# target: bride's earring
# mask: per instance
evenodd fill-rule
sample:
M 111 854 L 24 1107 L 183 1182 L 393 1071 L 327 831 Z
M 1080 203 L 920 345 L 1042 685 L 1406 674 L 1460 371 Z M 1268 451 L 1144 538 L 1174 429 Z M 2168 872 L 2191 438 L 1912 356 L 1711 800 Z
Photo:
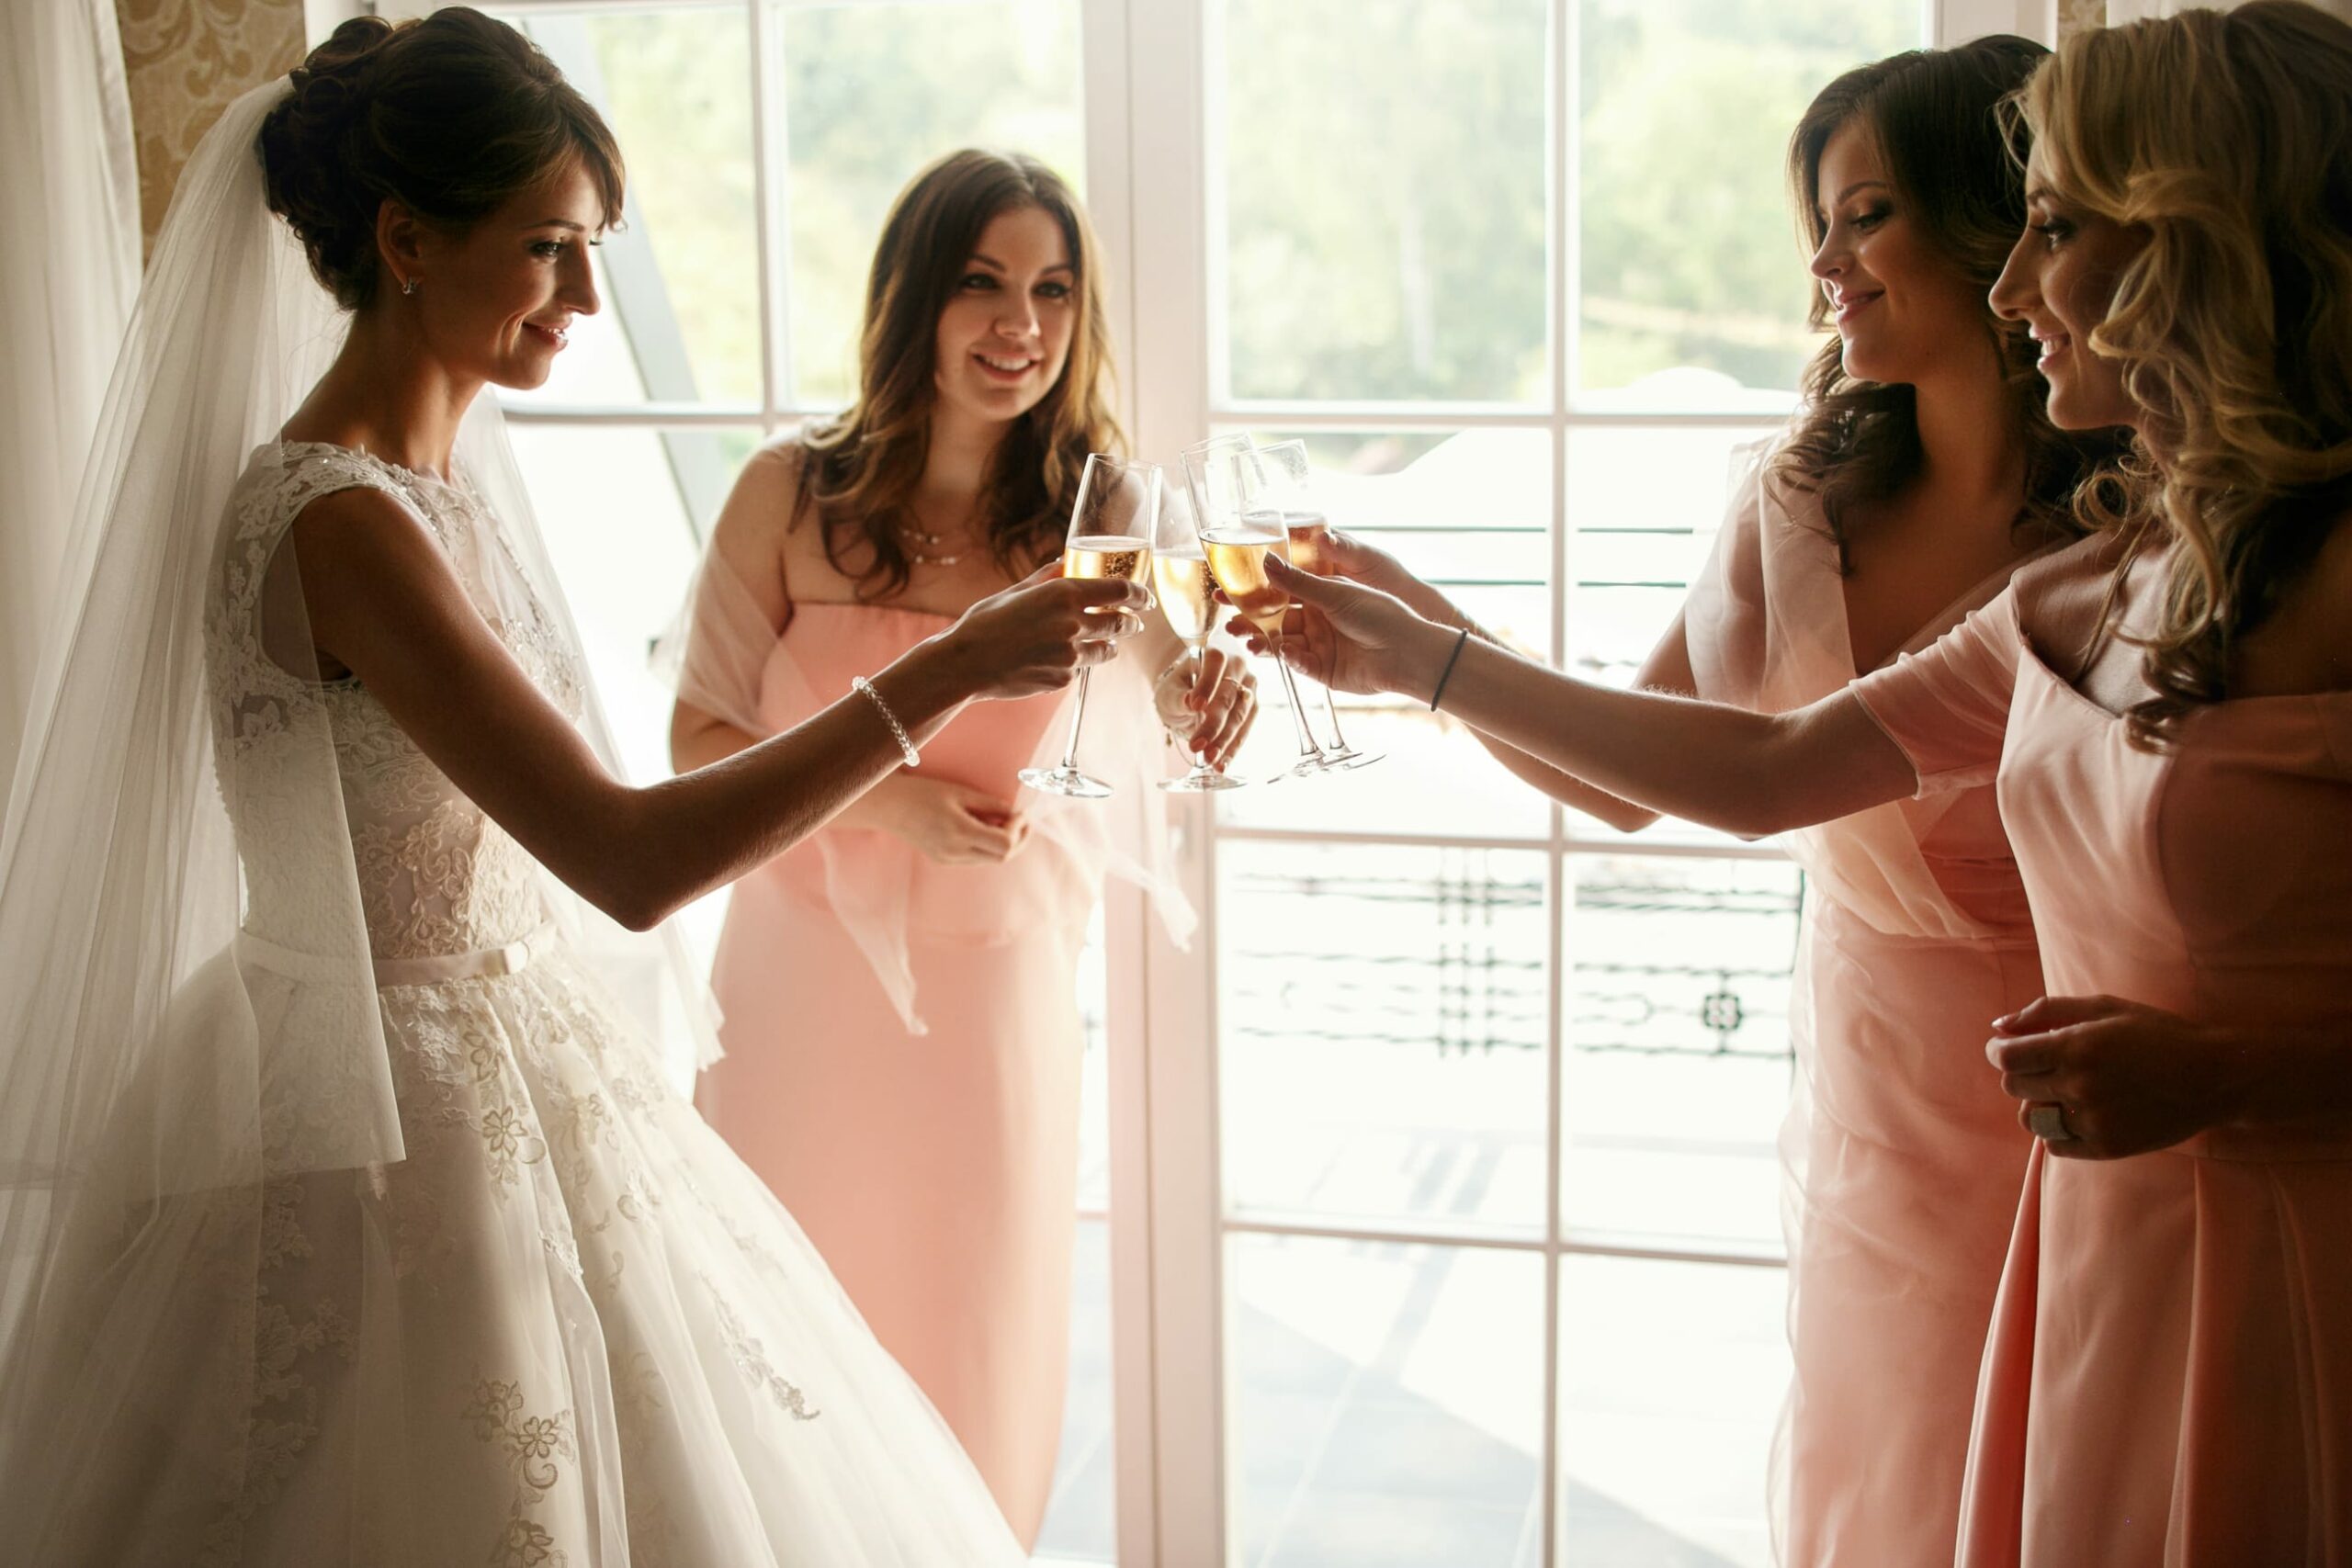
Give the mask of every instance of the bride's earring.
M 403 296 L 412 296 L 416 292 L 417 283 L 415 279 L 412 277 L 401 280 L 401 290 Z

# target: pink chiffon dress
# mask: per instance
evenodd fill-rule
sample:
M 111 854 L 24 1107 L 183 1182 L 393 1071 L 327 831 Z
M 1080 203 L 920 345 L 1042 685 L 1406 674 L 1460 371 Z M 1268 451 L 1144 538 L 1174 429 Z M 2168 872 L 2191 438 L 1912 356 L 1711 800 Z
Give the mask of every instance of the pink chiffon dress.
M 1782 1134 L 1793 1376 L 1773 1461 L 1772 1514 L 1781 1562 L 1795 1568 L 1867 1568 L 1951 1560 L 1978 1368 L 2030 1142 L 1983 1053 L 1991 1021 L 2040 996 L 2042 979 L 2031 919 L 1991 788 L 1982 787 L 1888 805 L 1787 836 L 1808 882 L 1791 1023 L 1799 1075 Z M 1849 684 L 1856 675 L 1837 549 L 1815 501 L 1758 467 L 1738 489 L 1713 557 L 1685 606 L 1687 643 L 1700 696 L 1768 713 L 1801 708 Z M 1922 649 L 2005 586 L 2006 568 L 1931 616 L 1908 643 Z
M 1082 1038 L 1077 967 L 1106 869 L 1119 869 L 1165 893 L 1164 869 L 1141 844 L 1161 808 L 1146 768 L 1120 759 L 1159 755 L 1148 697 L 1122 660 L 1096 671 L 1080 761 L 1120 788 L 1111 802 L 1068 802 L 1021 789 L 1017 770 L 1062 747 L 1069 716 L 1068 695 L 973 704 L 922 748 L 921 773 L 985 789 L 1035 814 L 1036 830 L 1015 856 L 999 865 L 941 865 L 882 830 L 831 827 L 737 883 L 713 970 L 725 1055 L 705 1074 L 697 1100 L 707 1118 L 794 1214 L 878 1338 L 930 1397 L 986 1480 L 1019 1539 L 1034 1540 L 1048 1502 L 1063 1416 L 1075 1224 Z M 754 733 L 789 729 L 949 623 L 943 615 L 887 605 L 798 604 L 758 666 Z M 1161 907 L 1180 939 L 1190 913 L 1172 894 Z
M 2352 1562 L 2352 1131 L 2212 1129 L 2165 1150 L 2102 1163 L 2032 1152 L 1988 1341 L 1974 1419 L 1957 1560 L 1965 1568 L 2171 1568 Z M 2112 550 L 2101 539 L 2035 566 L 1934 647 L 1860 681 L 1857 694 L 1917 767 L 1923 796 L 1995 781 L 2039 931 L 2051 995 L 2113 995 L 2200 1020 L 2342 1030 L 2352 1018 L 2352 692 L 2248 698 L 2193 711 L 2167 750 L 2136 749 L 2122 720 L 2077 691 Z M 2138 625 L 2157 587 L 2154 560 L 2134 569 L 2124 624 Z

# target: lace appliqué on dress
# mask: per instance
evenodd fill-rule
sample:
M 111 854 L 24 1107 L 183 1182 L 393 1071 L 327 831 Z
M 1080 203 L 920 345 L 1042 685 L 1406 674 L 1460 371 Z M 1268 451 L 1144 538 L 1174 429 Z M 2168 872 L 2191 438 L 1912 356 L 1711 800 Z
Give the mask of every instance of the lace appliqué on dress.
M 243 1560 L 246 1527 L 259 1511 L 277 1498 L 305 1449 L 318 1434 L 318 1393 L 312 1382 L 320 1355 L 329 1353 L 347 1365 L 354 1358 L 356 1341 L 351 1319 L 331 1298 L 319 1298 L 300 1318 L 270 1294 L 270 1278 L 282 1275 L 287 1260 L 311 1258 L 313 1250 L 297 1218 L 307 1195 L 304 1181 L 279 1179 L 264 1184 L 259 1240 L 257 1301 L 253 1325 L 254 1358 L 251 1402 L 243 1427 L 245 1446 L 243 1483 L 208 1529 L 196 1568 L 232 1568 Z
M 709 1294 L 732 1360 L 739 1373 L 752 1386 L 763 1389 L 778 1407 L 798 1421 L 815 1420 L 822 1413 L 810 1405 L 803 1392 L 780 1374 L 767 1359 L 762 1343 L 749 1335 L 732 1307 L 709 1275 L 698 1273 L 696 1277 Z
M 505 1450 L 517 1484 L 510 1517 L 486 1561 L 502 1568 L 538 1568 L 544 1564 L 560 1565 L 568 1561 L 549 1532 L 527 1512 L 559 1484 L 561 1473 L 556 1459 L 576 1459 L 572 1412 L 568 1408 L 542 1417 L 526 1414 L 525 1395 L 518 1382 L 481 1378 L 462 1415 L 480 1440 Z

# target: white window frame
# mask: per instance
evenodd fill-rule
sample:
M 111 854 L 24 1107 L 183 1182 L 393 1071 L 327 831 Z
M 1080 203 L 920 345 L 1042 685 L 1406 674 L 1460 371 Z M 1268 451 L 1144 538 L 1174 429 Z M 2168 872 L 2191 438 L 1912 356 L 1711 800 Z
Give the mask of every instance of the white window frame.
M 1227 1562 L 1224 1412 L 1225 1236 L 1243 1233 L 1375 1239 L 1537 1252 L 1544 1258 L 1544 1563 L 1555 1561 L 1560 1258 L 1581 1254 L 1778 1267 L 1776 1253 L 1735 1245 L 1662 1247 L 1566 1233 L 1561 1219 L 1562 935 L 1573 857 L 1594 851 L 1620 857 L 1779 858 L 1771 846 L 1691 846 L 1578 838 L 1555 804 L 1545 835 L 1483 838 L 1214 826 L 1210 796 L 1178 803 L 1179 866 L 1204 919 L 1189 953 L 1170 947 L 1139 893 L 1115 882 L 1106 896 L 1112 1277 L 1117 1549 L 1122 1568 L 1204 1568 Z M 1215 852 L 1219 840 L 1529 850 L 1545 854 L 1550 917 L 1546 1222 L 1544 1237 L 1514 1240 L 1442 1229 L 1228 1219 L 1221 1170 L 1216 1070 Z M 1576 154 L 1574 0 L 1549 0 L 1549 406 L 1532 410 L 1216 400 L 1212 387 L 1207 7 L 1212 0 L 1080 0 L 1088 204 L 1102 237 L 1122 367 L 1119 406 L 1138 452 L 1170 455 L 1205 434 L 1213 420 L 1293 428 L 1542 429 L 1551 437 L 1552 659 L 1566 658 L 1571 540 L 1565 468 L 1569 432 L 1617 426 L 1715 428 L 1758 424 L 1756 414 L 1622 414 L 1573 408 Z M 785 119 L 773 90 L 780 39 L 769 7 L 904 3 L 908 0 L 750 0 L 760 318 L 766 334 L 759 409 L 664 406 L 510 409 L 515 423 L 679 432 L 755 430 L 764 436 L 832 409 L 784 402 L 789 341 Z M 2053 41 L 2059 0 L 1920 0 L 1924 35 L 1947 45 L 1997 30 Z M 392 18 L 430 13 L 437 0 L 305 0 L 306 30 L 316 42 L 345 17 L 371 10 Z M 698 0 L 485 0 L 504 10 L 637 9 Z
M 1114 1124 L 1114 1306 L 1118 1345 L 1119 1535 L 1123 1564 L 1221 1565 L 1227 1562 L 1224 1238 L 1238 1234 L 1324 1236 L 1536 1252 L 1544 1259 L 1543 1562 L 1556 1552 L 1559 1260 L 1581 1254 L 1779 1267 L 1778 1252 L 1735 1245 L 1655 1246 L 1567 1232 L 1561 1222 L 1563 930 L 1575 855 L 1781 859 L 1772 846 L 1692 846 L 1579 838 L 1555 804 L 1545 836 L 1488 838 L 1212 826 L 1209 796 L 1185 807 L 1181 864 L 1204 923 L 1190 953 L 1177 952 L 1158 936 L 1139 896 L 1114 889 L 1108 912 L 1114 975 L 1141 977 L 1114 987 L 1110 1019 Z M 1549 922 L 1547 1215 L 1543 1238 L 1506 1240 L 1464 1229 L 1228 1218 L 1218 1137 L 1216 846 L 1238 840 L 1533 850 L 1546 855 Z M 1554 107 L 1548 159 L 1550 392 L 1547 409 L 1485 412 L 1457 404 L 1350 406 L 1217 398 L 1207 186 L 1210 164 L 1208 0 L 1086 0 L 1090 198 L 1125 295 L 1121 324 L 1138 449 L 1170 454 L 1206 434 L 1212 422 L 1298 428 L 1542 429 L 1551 437 L 1551 659 L 1566 660 L 1572 531 L 1565 468 L 1570 431 L 1625 426 L 1700 428 L 1757 425 L 1756 414 L 1609 414 L 1573 407 L 1577 138 L 1574 0 L 1550 0 L 1546 91 Z M 2053 40 L 2056 0 L 1925 0 L 1921 32 L 1944 46 L 1998 30 Z M 1125 86 L 1118 107 L 1096 105 L 1103 85 Z

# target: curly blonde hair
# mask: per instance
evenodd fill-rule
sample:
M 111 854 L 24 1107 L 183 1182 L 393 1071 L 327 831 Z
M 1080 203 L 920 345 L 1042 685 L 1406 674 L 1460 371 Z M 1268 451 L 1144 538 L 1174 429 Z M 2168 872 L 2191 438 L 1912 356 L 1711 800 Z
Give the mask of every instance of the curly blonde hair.
M 2234 645 L 2269 613 L 2352 498 L 2352 27 L 2297 0 L 2256 0 L 2229 14 L 2204 10 L 2075 36 L 2023 90 L 2019 111 L 2033 138 L 2035 171 L 2062 201 L 2146 232 L 2146 244 L 2125 266 L 2090 347 L 2119 364 L 2125 389 L 2147 416 L 2132 452 L 2108 478 L 2079 491 L 2075 509 L 2087 527 L 2121 531 L 2129 541 L 2122 570 L 2146 543 L 2174 543 L 2156 627 L 2139 638 L 2154 695 L 2131 710 L 2131 734 L 2142 746 L 2162 746 L 2193 708 L 2225 699 Z

